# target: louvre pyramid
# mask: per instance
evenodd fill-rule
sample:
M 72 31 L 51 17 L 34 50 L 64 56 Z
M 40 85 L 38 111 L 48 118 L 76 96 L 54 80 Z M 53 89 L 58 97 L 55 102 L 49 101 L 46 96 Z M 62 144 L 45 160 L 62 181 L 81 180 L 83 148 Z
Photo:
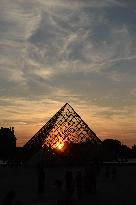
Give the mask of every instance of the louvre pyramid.
M 101 141 L 96 135 L 81 118 L 67 102 L 66 104 L 45 124 L 25 145 L 24 144 L 24 149 L 29 150 L 29 152 L 33 153 L 33 154 L 40 150 L 44 147 L 48 147 L 48 148 L 52 149 L 56 146 L 58 142 L 61 143 L 69 142 L 77 143 L 81 143 L 86 141 L 90 141 L 94 143 L 101 143 Z

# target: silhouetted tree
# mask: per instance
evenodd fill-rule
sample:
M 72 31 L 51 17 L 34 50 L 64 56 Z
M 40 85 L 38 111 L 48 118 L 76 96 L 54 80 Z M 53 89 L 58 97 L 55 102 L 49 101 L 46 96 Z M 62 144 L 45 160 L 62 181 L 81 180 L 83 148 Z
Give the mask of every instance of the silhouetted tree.
M 121 142 L 119 140 L 109 139 L 105 139 L 103 142 L 103 156 L 105 160 L 115 160 L 120 156 L 121 148 Z
M 130 148 L 126 145 L 122 145 L 121 148 L 121 159 L 127 161 L 125 160 L 129 160 L 127 159 L 132 157 L 132 152 L 131 148 Z
M 132 147 L 132 157 L 136 158 L 136 146 L 135 143 Z

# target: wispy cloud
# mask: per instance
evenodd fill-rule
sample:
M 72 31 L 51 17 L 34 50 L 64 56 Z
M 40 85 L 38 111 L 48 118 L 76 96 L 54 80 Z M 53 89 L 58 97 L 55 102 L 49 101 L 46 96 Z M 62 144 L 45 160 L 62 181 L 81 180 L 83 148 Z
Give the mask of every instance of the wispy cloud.
M 135 37 L 136 31 L 135 27 L 136 7 L 134 1 L 109 0 L 98 1 L 80 0 L 71 1 L 61 0 L 52 0 L 48 1 L 40 0 L 16 0 L 12 1 L 8 0 L 1 0 L 0 15 L 0 93 L 1 97 L 0 101 L 1 111 L 1 115 L 6 117 L 1 118 L 1 122 L 15 123 L 17 126 L 17 133 L 21 136 L 21 130 L 26 128 L 25 135 L 32 133 L 45 121 L 58 109 L 67 101 L 77 108 L 85 118 L 87 122 L 92 123 L 98 134 L 105 133 L 105 135 L 111 134 L 114 130 L 120 133 L 119 126 L 127 132 L 127 127 L 130 133 L 130 127 L 134 132 L 135 104 L 136 71 L 135 67 L 136 61 L 136 48 Z M 104 122 L 108 125 L 107 130 L 104 126 Z M 31 126 L 36 128 L 31 130 Z M 87 113 L 90 109 L 90 114 Z M 90 117 L 92 115 L 92 122 Z
M 117 6 L 121 6 L 124 5 L 124 4 L 116 0 L 105 0 L 101 1 L 97 0 L 93 0 L 91 1 L 87 0 L 81 1 L 83 0 L 77 0 L 71 1 L 73 0 L 68 1 L 64 0 L 54 0 L 46 1 L 46 2 L 43 0 L 39 0 L 40 3 L 47 6 L 52 7 L 66 7 L 66 5 L 69 9 L 73 9 L 77 8 L 76 9 L 85 7 L 98 8 Z

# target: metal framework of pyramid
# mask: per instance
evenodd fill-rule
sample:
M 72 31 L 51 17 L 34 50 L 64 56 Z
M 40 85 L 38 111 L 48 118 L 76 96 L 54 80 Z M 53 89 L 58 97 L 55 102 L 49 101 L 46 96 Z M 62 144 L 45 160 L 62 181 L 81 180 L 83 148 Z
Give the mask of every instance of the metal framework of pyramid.
M 48 148 L 52 149 L 56 146 L 58 142 L 61 143 L 69 142 L 77 143 L 81 143 L 86 141 L 90 141 L 94 143 L 101 143 L 101 141 L 96 135 L 89 127 L 74 110 L 67 102 L 66 104 L 45 124 L 25 145 L 24 144 L 24 149 L 34 154 L 35 153 L 40 150 L 44 147 L 48 147 Z

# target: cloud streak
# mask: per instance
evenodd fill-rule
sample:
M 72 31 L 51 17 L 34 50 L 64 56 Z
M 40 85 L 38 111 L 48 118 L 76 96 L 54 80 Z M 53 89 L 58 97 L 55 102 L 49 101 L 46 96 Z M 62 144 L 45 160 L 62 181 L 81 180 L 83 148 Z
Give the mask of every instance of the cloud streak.
M 16 123 L 18 136 L 22 137 L 21 130 L 25 129 L 25 136 L 34 132 L 41 122 L 45 121 L 67 101 L 80 111 L 90 125 L 92 123 L 99 135 L 106 135 L 119 132 L 119 125 L 130 135 L 130 128 L 135 131 L 133 121 L 135 121 L 135 106 L 136 97 L 135 93 L 136 83 L 136 71 L 135 67 L 136 61 L 136 49 L 135 36 L 136 32 L 134 19 L 136 15 L 135 10 L 136 6 L 133 1 L 106 0 L 102 1 L 77 0 L 73 1 L 59 0 L 53 0 L 49 1 L 39 0 L 34 1 L 30 0 L 15 0 L 14 2 L 9 0 L 1 0 L 0 17 L 0 97 L 1 115 L 6 117 L 1 119 L 1 122 Z M 88 109 L 91 109 L 90 115 L 86 115 Z M 108 124 L 109 128 L 104 128 L 104 123 Z M 45 105 L 49 109 L 44 109 Z M 36 128 L 31 130 L 31 126 Z M 92 115 L 92 121 L 89 119 Z M 48 113 L 44 117 L 44 113 Z M 29 110 L 33 107 L 32 111 Z

